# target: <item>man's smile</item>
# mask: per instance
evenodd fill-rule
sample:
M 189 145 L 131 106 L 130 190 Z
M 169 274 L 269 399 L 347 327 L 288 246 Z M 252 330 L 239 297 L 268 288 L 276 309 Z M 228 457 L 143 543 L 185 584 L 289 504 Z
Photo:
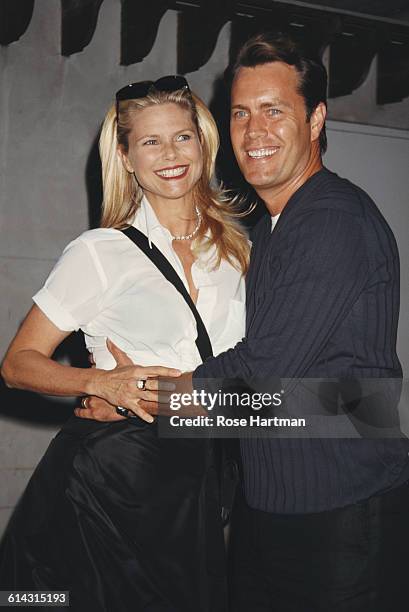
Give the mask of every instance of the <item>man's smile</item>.
M 270 147 L 268 148 L 262 148 L 247 150 L 247 154 L 250 158 L 255 159 L 259 159 L 271 157 L 273 155 L 279 150 L 279 147 Z

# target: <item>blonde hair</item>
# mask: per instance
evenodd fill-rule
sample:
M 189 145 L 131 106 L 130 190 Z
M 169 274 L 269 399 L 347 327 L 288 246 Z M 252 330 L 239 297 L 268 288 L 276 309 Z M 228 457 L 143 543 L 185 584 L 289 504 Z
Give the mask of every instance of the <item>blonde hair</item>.
M 214 174 L 215 162 L 219 144 L 219 137 L 217 127 L 211 113 L 199 98 L 187 90 L 179 90 L 175 92 L 154 91 L 143 98 L 120 101 L 119 106 L 119 116 L 117 120 L 115 105 L 111 107 L 104 121 L 99 142 L 99 149 L 102 162 L 103 198 L 101 226 L 121 229 L 130 224 L 142 199 L 143 193 L 134 176 L 126 170 L 118 154 L 118 146 L 127 154 L 129 146 L 129 135 L 132 129 L 132 117 L 134 112 L 150 106 L 169 103 L 177 104 L 189 111 L 201 139 L 203 155 L 203 172 L 192 193 L 193 200 L 203 218 L 194 243 L 194 253 L 208 251 L 211 246 L 215 244 L 217 256 L 214 268 L 218 267 L 222 259 L 227 260 L 244 274 L 247 270 L 249 259 L 249 245 L 247 236 L 237 220 L 240 215 L 233 202 L 222 189 L 212 187 L 210 183 Z

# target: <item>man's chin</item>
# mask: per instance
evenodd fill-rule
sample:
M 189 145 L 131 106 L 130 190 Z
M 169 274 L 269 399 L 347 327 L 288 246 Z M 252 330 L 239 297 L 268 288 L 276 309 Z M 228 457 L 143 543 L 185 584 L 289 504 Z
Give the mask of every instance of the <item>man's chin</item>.
M 278 173 L 276 169 L 269 167 L 260 168 L 248 167 L 247 165 L 240 168 L 243 175 L 246 181 L 255 188 L 258 187 L 262 188 L 270 185 L 274 183 L 277 177 Z
M 245 178 L 248 183 L 257 191 L 259 190 L 261 191 L 269 188 L 274 186 L 276 181 L 275 175 L 263 176 L 251 174 L 248 174 Z

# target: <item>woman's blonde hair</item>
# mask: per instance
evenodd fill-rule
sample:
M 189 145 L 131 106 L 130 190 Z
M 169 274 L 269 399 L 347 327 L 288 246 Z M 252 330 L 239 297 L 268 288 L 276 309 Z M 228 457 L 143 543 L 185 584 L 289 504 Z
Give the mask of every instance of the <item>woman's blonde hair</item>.
M 219 144 L 219 137 L 217 127 L 210 112 L 202 101 L 188 90 L 179 90 L 175 92 L 152 91 L 144 98 L 120 101 L 118 119 L 115 104 L 110 108 L 104 121 L 99 142 L 99 147 L 102 164 L 103 196 L 101 227 L 123 228 L 130 224 L 142 199 L 143 193 L 133 174 L 127 171 L 118 153 L 118 146 L 127 154 L 129 146 L 129 135 L 132 129 L 132 119 L 134 112 L 150 106 L 169 103 L 177 104 L 189 111 L 200 136 L 203 154 L 203 171 L 200 179 L 193 189 L 193 200 L 202 215 L 202 221 L 194 243 L 194 252 L 207 251 L 214 243 L 216 247 L 217 257 L 214 267 L 218 267 L 224 258 L 244 273 L 247 271 L 249 258 L 249 245 L 246 235 L 237 220 L 238 214 L 233 203 L 220 188 L 214 188 L 210 185 L 214 172 L 215 162 Z

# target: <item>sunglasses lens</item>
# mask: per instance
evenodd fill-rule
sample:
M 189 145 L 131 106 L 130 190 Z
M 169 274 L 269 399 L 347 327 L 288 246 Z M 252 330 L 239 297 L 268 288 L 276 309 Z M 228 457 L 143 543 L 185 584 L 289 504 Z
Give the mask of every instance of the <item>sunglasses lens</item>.
M 173 75 L 169 76 L 166 76 L 159 79 L 153 84 L 156 90 L 161 91 L 167 92 L 171 92 L 176 91 L 182 89 L 189 89 L 188 83 L 184 77 L 177 75 Z
M 116 94 L 116 99 L 117 103 L 120 101 L 142 98 L 147 96 L 153 89 L 164 92 L 172 92 L 184 89 L 190 91 L 189 86 L 186 80 L 183 76 L 175 75 L 162 77 L 156 81 L 144 81 L 131 84 L 120 89 Z
M 122 88 L 116 93 L 116 97 L 117 101 L 122 100 L 136 99 L 137 98 L 145 97 L 148 93 L 153 84 L 153 81 L 143 81 L 128 85 Z

